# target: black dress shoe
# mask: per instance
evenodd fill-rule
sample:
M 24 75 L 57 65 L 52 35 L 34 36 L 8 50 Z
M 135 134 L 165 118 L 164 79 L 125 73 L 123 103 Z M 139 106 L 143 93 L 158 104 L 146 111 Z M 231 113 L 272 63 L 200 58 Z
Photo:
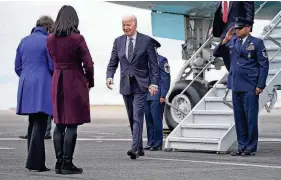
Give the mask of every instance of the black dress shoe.
M 70 174 L 81 174 L 83 173 L 83 169 L 81 168 L 76 167 L 71 161 L 69 162 L 68 160 L 67 162 L 63 162 L 61 168 L 61 174 L 65 174 L 63 175 Z
M 23 135 L 21 136 L 18 137 L 22 139 L 27 139 L 27 135 Z
M 232 155 L 230 156 L 241 156 L 243 152 L 242 150 L 237 150 L 239 151 L 229 153 Z
M 150 150 L 151 146 L 147 146 L 143 148 L 145 149 L 143 150 Z
M 161 151 L 162 150 L 162 146 L 158 146 L 156 147 L 152 147 L 151 146 L 150 151 Z
M 63 161 L 59 160 L 56 162 L 55 169 L 55 173 L 57 174 L 61 174 L 61 170 L 62 162 Z
M 140 156 L 144 156 L 145 154 L 143 150 L 139 150 L 141 151 L 138 151 L 138 155 Z
M 255 152 L 253 152 L 250 150 L 245 150 L 245 151 L 240 155 L 245 157 L 246 156 L 255 156 Z
M 31 171 L 38 172 L 43 172 L 52 170 L 46 167 L 43 168 L 37 169 L 29 169 L 30 173 Z
M 46 139 L 52 139 L 52 136 L 51 135 L 47 135 L 43 138 Z
M 129 155 L 131 159 L 137 159 L 139 155 L 137 151 L 131 150 L 130 149 L 127 153 L 128 157 Z

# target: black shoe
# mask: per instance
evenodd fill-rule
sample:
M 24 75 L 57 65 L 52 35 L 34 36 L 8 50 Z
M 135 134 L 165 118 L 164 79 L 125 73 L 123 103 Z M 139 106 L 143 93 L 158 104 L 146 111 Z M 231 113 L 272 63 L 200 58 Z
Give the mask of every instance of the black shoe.
M 38 172 L 44 172 L 52 170 L 46 167 L 42 167 L 44 168 L 36 169 L 29 169 L 30 173 L 31 171 Z
M 22 139 L 27 139 L 27 135 L 22 136 L 24 135 L 18 137 Z
M 246 156 L 255 156 L 255 152 L 253 152 L 250 150 L 245 150 L 245 151 L 240 155 L 245 157 Z
M 138 156 L 144 156 L 145 154 L 143 150 L 139 150 L 138 152 Z
M 61 168 L 61 174 L 82 174 L 83 170 L 82 168 L 79 168 L 75 166 L 72 162 L 63 162 Z
M 139 155 L 137 151 L 131 150 L 130 149 L 127 153 L 128 157 L 129 155 L 131 159 L 137 159 Z
M 46 139 L 52 139 L 52 136 L 51 135 L 47 135 L 43 138 Z
M 151 146 L 150 151 L 162 151 L 162 146 L 158 146 L 156 147 L 152 147 Z
M 235 152 L 231 152 L 231 154 L 230 152 L 231 156 L 241 156 L 243 152 L 243 150 L 239 150 Z
M 59 160 L 56 162 L 55 169 L 55 173 L 57 174 L 61 174 L 61 170 L 62 162 L 63 161 Z
M 147 146 L 143 148 L 145 149 L 143 150 L 150 150 L 151 146 Z

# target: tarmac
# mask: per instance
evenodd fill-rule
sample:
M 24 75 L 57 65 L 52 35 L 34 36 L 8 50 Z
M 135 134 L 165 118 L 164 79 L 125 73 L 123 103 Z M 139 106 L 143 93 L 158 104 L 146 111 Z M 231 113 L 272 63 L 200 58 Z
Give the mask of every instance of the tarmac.
M 171 152 L 160 151 L 154 152 L 146 151 L 144 157 L 141 157 L 136 160 L 132 160 L 125 154 L 130 147 L 131 141 L 131 136 L 126 111 L 124 106 L 93 106 L 91 111 L 92 119 L 91 123 L 83 125 L 78 128 L 78 139 L 74 156 L 74 164 L 84 169 L 83 174 L 75 175 L 57 175 L 54 171 L 54 166 L 56 162 L 52 140 L 45 140 L 46 152 L 46 166 L 52 169 L 50 172 L 30 172 L 24 168 L 27 154 L 27 144 L 26 140 L 19 139 L 18 136 L 26 134 L 28 121 L 26 116 L 18 116 L 13 109 L 6 111 L 0 111 L 0 180 L 63 180 L 67 179 L 88 180 L 157 180 L 179 180 L 183 179 L 190 180 L 281 180 L 281 110 L 275 109 L 269 114 L 263 110 L 260 114 L 259 121 L 260 140 L 256 156 L 250 157 L 233 157 L 228 154 L 205 153 L 193 152 L 179 152 L 175 151 Z M 146 144 L 146 132 L 144 127 L 143 136 Z M 54 129 L 54 123 L 52 129 Z

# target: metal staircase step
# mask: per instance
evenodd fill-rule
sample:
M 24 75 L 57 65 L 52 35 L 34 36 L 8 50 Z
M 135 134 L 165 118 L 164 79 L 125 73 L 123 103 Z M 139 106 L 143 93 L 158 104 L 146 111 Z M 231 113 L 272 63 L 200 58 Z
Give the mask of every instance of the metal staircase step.
M 271 59 L 280 48 L 276 46 L 266 46 L 266 48 L 268 55 L 269 60 L 271 60 Z M 281 55 L 281 50 L 277 53 L 276 57 L 280 57 Z
M 218 97 L 223 97 L 225 95 L 226 85 L 220 84 L 216 84 L 215 86 L 215 90 L 214 94 Z M 232 96 L 232 92 L 230 90 L 227 96 L 227 97 L 231 97 Z
M 281 23 L 280 23 L 275 27 L 276 28 L 272 30 L 271 34 L 273 34 L 280 33 L 281 29 Z M 264 28 L 265 29 L 268 27 L 272 28 L 275 24 L 274 25 L 273 23 L 269 25 Z
M 194 110 L 192 111 L 193 119 L 193 123 L 200 124 L 232 124 L 234 123 L 233 114 L 233 110 Z
M 176 149 L 193 150 L 204 150 L 208 149 L 210 151 L 217 151 L 218 147 L 219 139 L 217 138 L 193 138 L 175 137 L 170 137 L 169 140 L 170 148 Z
M 181 124 L 181 133 L 182 137 L 195 138 L 210 138 L 208 137 L 218 138 L 222 137 L 231 126 L 231 124 L 216 124 L 218 125 L 210 124 Z
M 278 71 L 279 70 L 269 70 L 268 75 L 266 82 L 267 84 L 269 82 Z
M 265 47 L 270 46 L 278 47 L 278 45 L 268 38 L 267 38 L 263 40 L 264 42 Z M 281 36 L 280 32 L 281 34 L 281 28 L 280 31 L 278 34 L 273 34 L 269 35 L 269 36 L 278 42 L 281 43 Z M 266 36 L 265 35 L 263 35 L 259 37 L 262 39 Z
M 281 56 L 278 56 L 274 58 L 269 65 L 270 70 L 277 70 L 281 68 Z
M 223 109 L 227 110 L 231 110 L 233 109 L 229 107 L 223 103 L 223 98 L 222 96 L 220 97 L 207 97 L 203 98 L 205 99 L 205 109 L 208 110 L 223 110 Z M 226 101 L 232 104 L 232 98 L 228 96 L 226 99 Z

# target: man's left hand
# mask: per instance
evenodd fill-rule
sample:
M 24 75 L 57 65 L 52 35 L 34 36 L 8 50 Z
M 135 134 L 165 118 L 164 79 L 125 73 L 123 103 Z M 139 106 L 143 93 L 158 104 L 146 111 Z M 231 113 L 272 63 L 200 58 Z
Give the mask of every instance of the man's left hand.
M 149 91 L 151 95 L 152 96 L 156 95 L 156 94 L 158 91 L 159 90 L 155 87 L 151 85 L 149 87 Z
M 263 89 L 259 88 L 256 88 L 256 95 L 258 95 L 263 92 Z
M 160 102 L 161 104 L 165 102 L 165 98 L 160 98 Z

